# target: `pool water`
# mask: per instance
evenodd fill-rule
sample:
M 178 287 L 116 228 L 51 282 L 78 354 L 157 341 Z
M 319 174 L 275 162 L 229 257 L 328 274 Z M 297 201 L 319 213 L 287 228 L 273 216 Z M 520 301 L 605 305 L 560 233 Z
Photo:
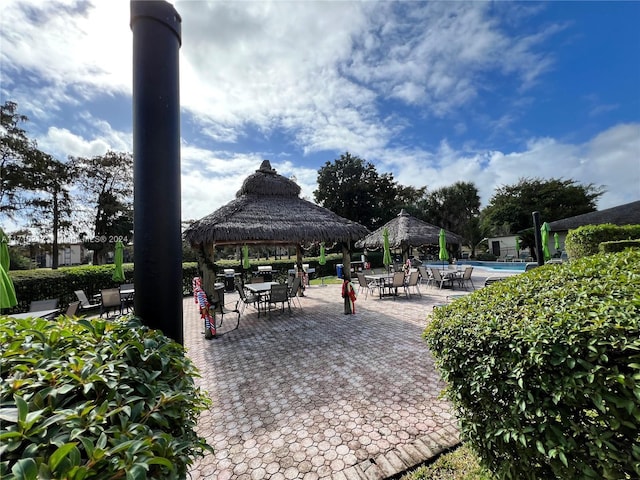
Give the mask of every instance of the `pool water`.
M 484 261 L 462 260 L 456 263 L 460 266 L 469 265 L 490 271 L 499 272 L 515 272 L 520 273 L 525 271 L 527 263 L 525 262 L 498 262 Z M 426 266 L 433 267 L 435 268 L 440 267 L 444 264 L 435 262 L 432 262 Z

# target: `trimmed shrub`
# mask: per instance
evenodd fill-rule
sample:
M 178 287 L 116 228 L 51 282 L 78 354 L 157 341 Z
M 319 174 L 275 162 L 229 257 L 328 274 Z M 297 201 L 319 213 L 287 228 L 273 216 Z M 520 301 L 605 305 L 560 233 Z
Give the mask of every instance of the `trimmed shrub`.
M 630 240 L 607 242 L 603 242 L 599 244 L 599 253 L 610 253 L 621 252 L 629 248 L 640 248 L 640 239 L 636 240 Z
M 521 479 L 603 479 L 640 478 L 640 251 L 629 250 L 622 253 L 590 256 L 567 264 L 542 266 L 526 273 L 508 278 L 435 310 L 424 336 L 448 385 L 446 393 L 456 408 L 463 437 L 480 455 L 484 464 L 500 478 Z
M 199 373 L 185 354 L 183 347 L 160 333 L 143 326 L 138 319 L 123 319 L 113 322 L 80 320 L 61 317 L 55 322 L 39 319 L 18 320 L 4 317 L 0 319 L 0 343 L 3 347 L 0 362 L 2 377 L 0 396 L 0 477 L 21 479 L 64 478 L 68 480 L 121 478 L 134 479 L 183 479 L 194 457 L 213 450 L 195 432 L 196 420 L 200 412 L 210 407 L 210 400 L 195 386 L 193 378 Z
M 577 228 L 568 232 L 565 242 L 565 248 L 570 259 L 573 260 L 586 256 L 597 254 L 599 251 L 599 244 L 603 242 L 626 240 L 640 239 L 640 225 L 629 225 L 621 226 L 610 224 L 602 224 L 600 225 L 588 225 Z

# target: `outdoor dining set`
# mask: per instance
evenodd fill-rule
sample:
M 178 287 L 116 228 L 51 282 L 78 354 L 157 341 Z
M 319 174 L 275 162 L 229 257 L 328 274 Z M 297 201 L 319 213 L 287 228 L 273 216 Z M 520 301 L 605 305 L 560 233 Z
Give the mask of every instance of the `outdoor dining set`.
M 286 304 L 288 312 L 292 313 L 291 305 L 297 298 L 298 306 L 302 310 L 302 305 L 298 296 L 302 288 L 302 276 L 295 276 L 287 283 L 281 283 L 274 281 L 266 281 L 262 278 L 256 276 L 251 283 L 244 284 L 240 281 L 236 281 L 234 287 L 238 294 L 238 298 L 233 308 L 229 308 L 224 299 L 227 289 L 224 283 L 216 283 L 212 295 L 207 295 L 202 286 L 202 281 L 200 277 L 193 277 L 192 284 L 194 299 L 204 324 L 206 338 L 216 337 L 225 317 L 232 314 L 236 316 L 236 325 L 228 331 L 238 329 L 241 316 L 247 307 L 251 307 L 257 310 L 258 318 L 261 314 L 270 315 L 272 310 L 279 309 L 284 314 Z
M 68 304 L 66 309 L 60 309 L 58 299 L 52 299 L 36 300 L 31 302 L 27 312 L 10 315 L 15 318 L 34 318 L 53 319 L 59 315 L 63 314 L 69 317 L 99 314 L 100 317 L 106 316 L 109 319 L 109 313 L 117 311 L 121 314 L 128 313 L 133 311 L 133 303 L 135 292 L 134 284 L 123 284 L 118 287 L 103 289 L 97 294 L 92 296 L 93 302 L 89 300 L 83 289 L 74 291 L 77 300 Z
M 406 271 L 402 270 L 393 272 L 384 271 L 377 273 L 371 270 L 357 273 L 359 290 L 365 293 L 365 298 L 377 291 L 379 298 L 390 296 L 396 299 L 401 293 L 410 299 L 412 288 L 414 294 L 421 296 L 419 285 L 436 286 L 440 289 L 447 287 L 453 289 L 457 286 L 466 289 L 469 284 L 475 290 L 471 277 L 473 270 L 473 266 L 468 266 L 463 270 L 440 269 L 435 267 L 426 267 L 421 265 L 416 268 L 411 268 Z

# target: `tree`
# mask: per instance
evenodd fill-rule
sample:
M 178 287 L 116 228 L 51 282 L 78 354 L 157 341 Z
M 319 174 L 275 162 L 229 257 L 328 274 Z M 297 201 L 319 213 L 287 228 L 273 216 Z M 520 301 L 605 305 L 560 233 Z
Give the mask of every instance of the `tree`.
M 105 263 L 107 251 L 113 248 L 115 242 L 119 239 L 126 242 L 131 240 L 133 228 L 133 156 L 129 153 L 122 153 L 110 151 L 101 156 L 95 156 L 91 158 L 73 157 L 71 161 L 77 173 L 77 182 L 81 187 L 83 204 L 91 207 L 84 212 L 92 232 L 81 234 L 88 247 L 94 251 L 93 264 L 101 264 Z
M 393 175 L 389 173 L 380 175 L 373 164 L 347 152 L 333 162 L 327 162 L 318 172 L 318 188 L 314 193 L 315 201 L 324 207 L 345 218 L 355 221 L 372 229 L 378 228 L 396 215 L 404 204 L 413 202 L 422 196 L 424 189 L 416 189 L 412 187 L 403 187 L 394 182 Z
M 473 249 L 482 238 L 482 234 L 479 227 L 480 199 L 476 186 L 471 182 L 457 182 L 450 186 L 443 187 L 427 194 L 424 198 L 417 203 L 415 216 L 435 225 L 442 227 L 463 237 L 464 244 Z
M 70 185 L 74 176 L 72 165 L 62 162 L 43 152 L 40 152 L 36 155 L 32 155 L 29 162 L 25 162 L 25 173 L 28 180 L 24 185 L 36 195 L 27 197 L 26 204 L 29 210 L 28 216 L 32 225 L 45 234 L 51 231 L 52 239 L 52 269 L 58 269 L 58 239 L 59 233 L 70 229 L 73 224 L 72 220 L 73 204 L 69 191 Z
M 549 179 L 551 180 L 521 178 L 517 184 L 500 187 L 495 192 L 488 205 L 481 213 L 481 227 L 486 235 L 493 235 L 520 234 L 522 248 L 534 246 L 532 211 L 540 212 L 541 221 L 548 222 L 595 211 L 597 199 L 606 191 L 601 187 L 597 187 L 592 184 L 582 185 L 573 180 Z
M 17 113 L 18 105 L 14 102 L 8 101 L 0 107 L 0 215 L 5 215 L 11 218 L 23 205 L 23 194 L 25 190 L 25 183 L 29 178 L 25 173 L 25 165 L 33 155 L 37 153 L 36 143 L 28 138 L 25 131 L 19 125 L 29 119 L 25 116 Z

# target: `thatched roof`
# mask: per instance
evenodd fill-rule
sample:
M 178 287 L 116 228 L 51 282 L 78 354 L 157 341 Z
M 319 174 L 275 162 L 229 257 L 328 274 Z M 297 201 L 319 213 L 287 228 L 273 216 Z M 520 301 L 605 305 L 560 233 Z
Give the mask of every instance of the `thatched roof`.
M 596 225 L 608 223 L 616 225 L 621 225 L 640 224 L 640 201 L 636 201 L 630 203 L 594 212 L 579 215 L 555 221 L 548 223 L 552 232 L 559 232 L 566 231 L 586 225 Z
M 246 178 L 235 199 L 212 213 L 194 222 L 185 232 L 185 239 L 193 245 L 204 244 L 229 244 L 233 245 L 250 244 L 293 245 L 314 242 L 339 242 L 356 241 L 369 233 L 368 229 L 360 224 L 339 216 L 331 211 L 306 200 L 299 198 L 300 188 L 295 182 L 280 175 L 272 168 L 269 161 L 265 159 L 257 171 Z
M 409 215 L 402 209 L 399 215 L 366 237 L 355 244 L 356 248 L 365 248 L 371 250 L 375 250 L 383 248 L 383 232 L 386 227 L 389 234 L 389 244 L 392 249 L 397 248 L 419 247 L 425 245 L 437 245 L 439 242 L 439 236 L 440 228 Z M 447 243 L 450 244 L 460 244 L 462 239 L 459 235 L 445 230 Z

